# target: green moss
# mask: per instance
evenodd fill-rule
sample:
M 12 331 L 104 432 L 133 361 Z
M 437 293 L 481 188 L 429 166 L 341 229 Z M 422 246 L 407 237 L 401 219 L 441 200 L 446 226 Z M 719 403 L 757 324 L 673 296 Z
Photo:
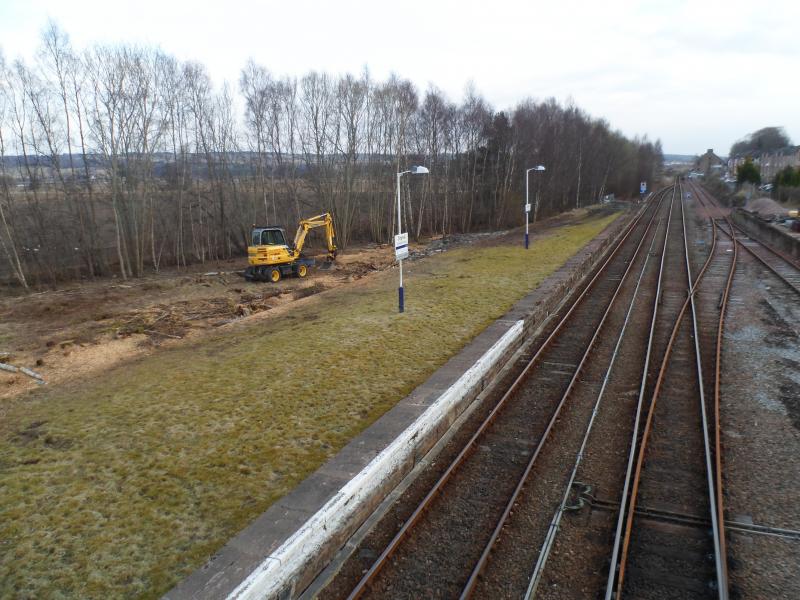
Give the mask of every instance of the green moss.
M 520 247 L 460 248 L 420 262 L 407 263 L 407 312 L 396 314 L 396 271 L 383 272 L 361 288 L 340 288 L 304 301 L 288 318 L 274 318 L 227 331 L 193 345 L 166 351 L 116 369 L 82 385 L 42 391 L 4 403 L 0 439 L 0 597 L 60 597 L 159 596 L 206 559 L 215 550 L 409 392 L 613 220 L 612 216 L 561 229 L 526 252 Z

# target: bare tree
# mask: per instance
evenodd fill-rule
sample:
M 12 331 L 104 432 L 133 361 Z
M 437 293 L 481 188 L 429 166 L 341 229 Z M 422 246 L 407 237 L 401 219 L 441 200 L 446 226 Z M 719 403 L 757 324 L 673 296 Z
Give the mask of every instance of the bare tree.
M 396 228 L 395 174 L 417 163 L 430 167 L 428 178 L 403 178 L 404 227 L 418 240 L 428 235 L 510 227 L 520 224 L 525 167 L 544 163 L 548 170 L 537 177 L 534 219 L 594 202 L 609 192 L 633 196 L 641 179 L 651 179 L 662 160 L 660 144 L 645 137 L 630 139 L 568 102 L 524 100 L 511 111 L 494 110 L 469 83 L 459 104 L 433 85 L 421 97 L 415 85 L 394 75 L 376 82 L 366 69 L 359 75 L 310 72 L 300 76 L 273 76 L 267 68 L 248 60 L 237 83 L 245 113 L 237 115 L 235 95 L 227 84 L 216 88 L 202 64 L 180 62 L 159 50 L 128 45 L 92 47 L 78 56 L 65 33 L 52 21 L 44 28 L 38 60 L 31 66 L 18 60 L 9 69 L 2 63 L 0 121 L 0 245 L 9 278 L 24 286 L 116 271 L 125 279 L 170 264 L 179 266 L 243 255 L 251 223 L 264 220 L 289 227 L 313 211 L 333 211 L 342 247 L 359 240 L 389 241 Z
M 19 256 L 18 244 L 15 238 L 13 224 L 10 220 L 9 210 L 11 203 L 10 176 L 7 171 L 5 162 L 6 148 L 3 133 L 6 114 L 7 93 L 10 87 L 10 74 L 7 70 L 3 54 L 0 51 L 0 190 L 2 194 L 2 200 L 0 200 L 0 220 L 4 228 L 0 234 L 0 246 L 15 278 L 23 288 L 28 288 L 27 280 L 23 266 Z

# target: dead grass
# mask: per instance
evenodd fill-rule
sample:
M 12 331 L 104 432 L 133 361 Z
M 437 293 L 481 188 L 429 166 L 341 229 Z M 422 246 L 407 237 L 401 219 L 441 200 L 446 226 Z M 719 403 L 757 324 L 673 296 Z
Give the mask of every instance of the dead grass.
M 0 412 L 0 597 L 156 597 L 164 592 L 394 404 L 606 226 L 615 215 L 560 229 L 527 251 L 515 246 L 461 248 L 408 265 L 406 314 L 396 313 L 396 271 L 383 272 L 359 287 L 335 289 L 300 300 L 286 316 L 225 330 L 200 343 L 173 349 L 114 369 L 93 381 L 4 401 Z

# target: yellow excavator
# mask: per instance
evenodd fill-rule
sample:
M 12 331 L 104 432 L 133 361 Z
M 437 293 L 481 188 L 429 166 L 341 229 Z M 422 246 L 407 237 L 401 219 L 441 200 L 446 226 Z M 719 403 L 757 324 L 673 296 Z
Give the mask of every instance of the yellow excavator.
M 252 245 L 248 247 L 248 259 L 249 265 L 244 272 L 244 278 L 253 281 L 264 281 L 277 282 L 283 277 L 289 276 L 306 277 L 309 268 L 315 265 L 315 259 L 303 257 L 302 252 L 308 232 L 314 228 L 325 227 L 326 240 L 328 252 L 326 259 L 320 267 L 321 270 L 330 270 L 337 255 L 337 248 L 335 242 L 335 231 L 332 217 L 329 212 L 300 221 L 292 247 L 287 246 L 284 229 L 274 226 L 253 227 L 251 234 Z

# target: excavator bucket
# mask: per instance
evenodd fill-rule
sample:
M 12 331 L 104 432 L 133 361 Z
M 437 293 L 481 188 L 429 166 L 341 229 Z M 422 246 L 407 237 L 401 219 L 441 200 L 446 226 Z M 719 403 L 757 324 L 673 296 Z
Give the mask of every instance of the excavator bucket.
M 319 265 L 319 270 L 323 271 L 327 271 L 332 269 L 334 265 L 333 261 L 327 260 L 323 262 Z

